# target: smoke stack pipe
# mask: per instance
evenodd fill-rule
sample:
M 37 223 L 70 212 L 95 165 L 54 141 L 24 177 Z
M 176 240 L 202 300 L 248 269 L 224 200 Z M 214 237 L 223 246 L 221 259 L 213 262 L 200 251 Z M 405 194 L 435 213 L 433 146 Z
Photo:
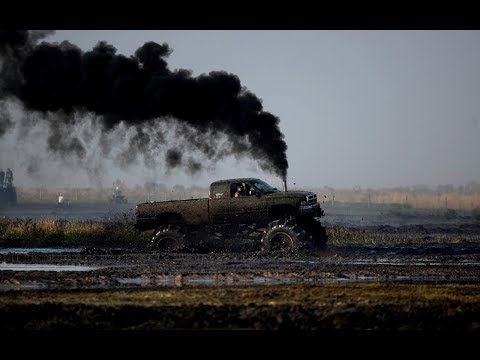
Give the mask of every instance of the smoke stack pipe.
M 282 181 L 283 189 L 283 191 L 286 192 L 287 190 L 287 183 L 285 179 Z

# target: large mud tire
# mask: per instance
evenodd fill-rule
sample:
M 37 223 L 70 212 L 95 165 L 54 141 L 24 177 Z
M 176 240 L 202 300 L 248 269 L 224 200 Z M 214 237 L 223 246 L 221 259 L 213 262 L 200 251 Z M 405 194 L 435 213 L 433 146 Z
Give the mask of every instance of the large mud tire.
M 294 252 L 301 248 L 306 244 L 305 231 L 301 228 L 291 221 L 284 221 L 278 220 L 269 224 L 269 227 L 264 234 L 261 240 L 261 248 L 262 252 L 267 253 L 290 252 Z
M 186 243 L 185 235 L 178 226 L 166 226 L 160 228 L 156 230 L 154 235 L 151 241 L 155 249 L 162 251 L 176 251 L 182 248 Z

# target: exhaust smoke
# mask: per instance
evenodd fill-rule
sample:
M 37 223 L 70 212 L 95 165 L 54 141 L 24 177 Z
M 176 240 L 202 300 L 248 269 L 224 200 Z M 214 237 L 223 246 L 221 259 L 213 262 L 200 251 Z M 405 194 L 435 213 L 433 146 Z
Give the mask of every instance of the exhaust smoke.
M 263 109 L 261 99 L 244 87 L 237 76 L 223 71 L 214 71 L 194 77 L 188 69 L 169 70 L 167 59 L 172 51 L 168 44 L 145 43 L 130 57 L 119 54 L 113 46 L 101 40 L 92 50 L 85 52 L 70 42 L 55 43 L 37 42 L 51 33 L 36 31 L 0 31 L 0 138 L 15 125 L 5 113 L 5 105 L 17 101 L 27 113 L 34 114 L 35 122 L 45 124 L 49 130 L 46 143 L 47 150 L 64 158 L 82 160 L 88 149 L 96 145 L 90 141 L 94 137 L 85 129 L 81 134 L 74 131 L 88 118 L 94 125 L 93 132 L 101 133 L 101 153 L 105 158 L 112 155 L 118 144 L 127 144 L 127 149 L 116 155 L 123 167 L 138 163 L 139 156 L 149 168 L 161 162 L 167 169 L 180 168 L 193 174 L 228 156 L 251 157 L 265 170 L 286 179 L 288 164 L 284 136 L 279 127 L 279 118 Z M 176 143 L 169 146 L 164 134 L 174 130 Z M 128 132 L 129 137 L 111 135 Z

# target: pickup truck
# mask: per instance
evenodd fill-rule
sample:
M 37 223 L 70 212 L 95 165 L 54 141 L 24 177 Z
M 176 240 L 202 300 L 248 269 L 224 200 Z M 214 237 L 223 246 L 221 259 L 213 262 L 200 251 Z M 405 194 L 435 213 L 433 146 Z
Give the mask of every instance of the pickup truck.
M 216 233 L 224 233 L 237 229 L 241 225 L 247 225 L 250 229 L 261 230 L 260 244 L 262 251 L 294 250 L 308 246 L 319 248 L 324 247 L 327 241 L 326 229 L 320 223 L 319 218 L 324 215 L 315 193 L 306 191 L 287 191 L 284 182 L 284 191 L 280 191 L 261 180 L 256 178 L 239 178 L 216 181 L 211 184 L 208 198 L 172 201 L 152 202 L 137 204 L 135 211 L 135 227 L 141 231 L 154 230 L 152 241 L 158 248 L 167 249 L 173 249 L 183 244 L 201 228 L 214 228 Z

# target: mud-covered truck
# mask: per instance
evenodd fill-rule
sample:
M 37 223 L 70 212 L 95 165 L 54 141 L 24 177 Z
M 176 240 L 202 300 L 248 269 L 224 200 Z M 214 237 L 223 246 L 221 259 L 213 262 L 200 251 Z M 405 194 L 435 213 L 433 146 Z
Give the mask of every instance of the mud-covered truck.
M 303 247 L 321 248 L 326 245 L 327 237 L 325 229 L 320 222 L 320 217 L 324 215 L 315 193 L 306 191 L 287 191 L 285 181 L 281 192 L 258 178 L 239 178 L 212 182 L 210 186 L 208 198 L 172 201 L 150 202 L 138 204 L 135 210 L 135 227 L 140 230 L 154 230 L 152 241 L 159 249 L 173 249 L 190 241 L 195 241 L 195 236 L 200 233 L 227 234 L 237 233 L 242 226 L 260 235 L 257 238 L 263 251 L 273 251 L 281 249 L 295 250 Z

